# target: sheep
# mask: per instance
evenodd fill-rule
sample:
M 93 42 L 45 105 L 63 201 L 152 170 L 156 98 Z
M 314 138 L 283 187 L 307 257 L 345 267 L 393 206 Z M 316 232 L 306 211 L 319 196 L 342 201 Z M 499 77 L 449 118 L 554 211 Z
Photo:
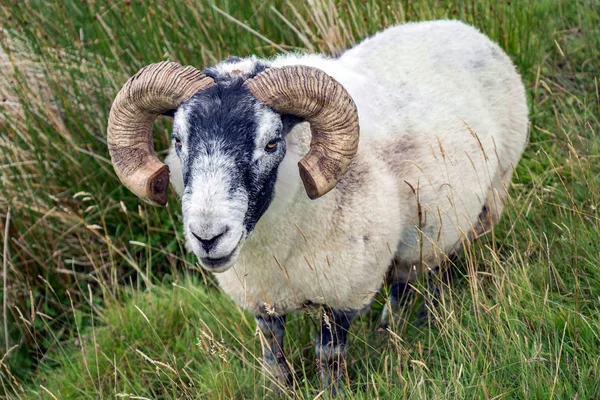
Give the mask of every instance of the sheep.
M 293 378 L 282 348 L 286 314 L 310 304 L 323 306 L 323 317 L 316 343 L 316 356 L 324 386 L 338 391 L 344 370 L 347 334 L 354 317 L 369 306 L 386 282 L 392 285 L 390 302 L 398 302 L 398 290 L 461 251 L 462 246 L 491 229 L 501 216 L 512 174 L 524 150 L 528 132 L 528 112 L 523 84 L 513 64 L 500 47 L 474 28 L 455 20 L 399 24 L 374 35 L 335 58 L 314 54 L 285 54 L 269 59 L 233 57 L 202 71 L 168 62 L 147 66 L 127 82 L 112 105 L 107 140 L 115 169 L 122 182 L 141 198 L 153 204 L 165 205 L 169 179 L 181 199 L 186 245 L 207 271 L 214 272 L 221 289 L 244 309 L 254 314 L 263 339 L 264 371 L 289 384 Z M 151 124 L 159 114 L 174 116 L 172 144 L 164 166 L 156 157 L 151 142 Z

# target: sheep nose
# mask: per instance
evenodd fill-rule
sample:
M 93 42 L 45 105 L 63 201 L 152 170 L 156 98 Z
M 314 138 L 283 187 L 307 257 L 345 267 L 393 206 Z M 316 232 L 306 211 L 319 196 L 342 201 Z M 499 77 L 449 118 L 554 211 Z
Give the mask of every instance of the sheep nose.
M 191 230 L 192 235 L 199 241 L 202 247 L 207 253 L 211 251 L 218 243 L 221 238 L 229 231 L 229 227 L 226 226 L 221 232 L 215 235 L 209 235 L 203 234 L 202 236 L 198 234 Z

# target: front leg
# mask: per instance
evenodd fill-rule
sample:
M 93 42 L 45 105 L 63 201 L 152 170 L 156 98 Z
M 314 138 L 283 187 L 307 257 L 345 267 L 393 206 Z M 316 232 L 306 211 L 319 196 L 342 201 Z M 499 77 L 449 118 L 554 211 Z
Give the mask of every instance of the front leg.
M 378 324 L 379 329 L 385 331 L 389 325 L 390 315 L 396 312 L 401 308 L 405 306 L 409 301 L 413 292 L 408 283 L 403 282 L 399 282 L 391 285 L 388 296 L 388 302 L 385 303 L 380 319 L 379 326 Z
M 292 373 L 291 373 L 283 352 L 283 345 L 285 329 L 285 316 L 263 315 L 255 315 L 255 319 L 260 332 L 263 354 L 263 372 L 265 377 L 274 378 L 280 384 L 284 386 L 292 386 Z
M 341 391 L 341 380 L 344 374 L 345 369 L 346 351 L 346 346 L 348 331 L 352 322 L 358 313 L 356 310 L 334 310 L 328 307 L 324 307 L 321 322 L 321 326 L 316 343 L 316 353 L 318 366 L 321 374 L 322 383 L 324 388 L 329 388 L 334 395 Z

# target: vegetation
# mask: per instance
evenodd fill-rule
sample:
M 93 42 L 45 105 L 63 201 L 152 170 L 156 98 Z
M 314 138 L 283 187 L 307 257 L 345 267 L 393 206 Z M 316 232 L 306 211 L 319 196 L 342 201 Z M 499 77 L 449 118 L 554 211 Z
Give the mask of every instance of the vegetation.
M 397 315 L 388 332 L 376 332 L 376 322 L 384 297 L 353 327 L 350 343 L 347 398 L 598 398 L 600 394 L 600 96 L 600 2 L 587 0 L 401 0 L 222 1 L 0 0 L 0 226 L 2 234 L 3 318 L 0 339 L 0 394 L 10 398 L 252 398 L 277 389 L 260 377 L 260 339 L 254 332 L 254 321 L 221 293 L 184 250 L 178 202 L 174 196 L 164 210 L 144 205 L 119 184 L 108 159 L 105 136 L 109 104 L 124 81 L 145 64 L 167 59 L 203 68 L 230 55 L 269 55 L 283 51 L 309 50 L 335 54 L 384 27 L 400 22 L 455 17 L 474 25 L 498 42 L 511 56 L 525 79 L 530 105 L 530 143 L 516 171 L 509 204 L 499 228 L 473 245 L 456 263 L 451 282 L 441 282 L 441 302 L 422 323 L 415 316 L 419 303 Z M 292 316 L 286 338 L 297 379 L 295 390 L 281 395 L 308 399 L 322 396 L 312 354 L 318 312 L 311 310 Z M 157 149 L 166 149 L 169 127 L 166 120 L 156 124 Z

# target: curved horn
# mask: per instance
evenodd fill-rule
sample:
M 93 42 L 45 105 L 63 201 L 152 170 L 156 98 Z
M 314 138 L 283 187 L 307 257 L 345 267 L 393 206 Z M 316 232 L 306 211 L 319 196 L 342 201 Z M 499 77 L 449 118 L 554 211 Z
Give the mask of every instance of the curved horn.
M 191 66 L 183 67 L 175 62 L 161 62 L 144 67 L 127 81 L 116 97 L 110 110 L 107 133 L 108 146 L 114 169 L 122 183 L 137 196 L 151 204 L 164 206 L 167 202 L 169 178 L 169 169 L 156 157 L 152 137 L 152 126 L 157 116 L 178 106 L 200 90 L 215 85 L 214 81 Z
M 312 135 L 309 153 L 299 163 L 300 175 L 308 195 L 312 199 L 318 198 L 332 189 L 347 171 L 349 165 L 357 150 L 359 135 L 359 125 L 357 109 L 354 101 L 342 85 L 321 70 L 306 66 L 288 66 L 280 68 L 269 68 L 246 82 L 246 86 L 257 99 L 281 113 L 290 114 L 306 119 L 310 124 Z

